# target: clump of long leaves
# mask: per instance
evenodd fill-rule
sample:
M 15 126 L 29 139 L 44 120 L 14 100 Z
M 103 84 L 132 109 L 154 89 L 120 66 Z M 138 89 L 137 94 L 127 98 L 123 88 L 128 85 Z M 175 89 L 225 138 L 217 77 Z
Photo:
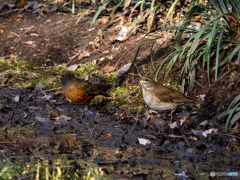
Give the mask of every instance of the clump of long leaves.
M 240 14 L 240 4 L 238 0 L 209 0 L 206 4 L 200 3 L 199 4 L 197 0 L 193 0 L 188 7 L 187 13 L 183 16 L 181 20 L 183 21 L 181 27 L 175 27 L 176 31 L 176 43 L 173 52 L 165 59 L 156 72 L 156 78 L 158 73 L 163 66 L 163 64 L 169 62 L 165 71 L 165 76 L 171 72 L 173 65 L 177 62 L 181 63 L 181 61 L 184 61 L 184 65 L 181 73 L 182 75 L 187 74 L 189 82 L 190 90 L 192 90 L 196 82 L 196 64 L 201 64 L 204 70 L 206 66 L 208 76 L 209 84 L 210 82 L 210 75 L 211 71 L 215 71 L 215 80 L 219 79 L 219 69 L 234 58 L 238 54 L 237 62 L 239 62 L 240 56 L 240 39 L 238 39 L 239 34 Z M 198 16 L 201 15 L 201 21 L 203 25 L 199 27 L 191 23 L 191 18 L 194 16 Z M 223 58 L 221 55 L 223 49 L 228 49 L 229 46 L 233 47 L 231 51 L 227 57 Z M 182 43 L 182 38 L 184 34 L 190 35 L 186 42 L 183 46 L 179 43 Z M 216 64 L 212 69 L 210 66 L 211 64 Z M 175 5 L 178 0 L 174 1 L 173 6 Z
M 226 133 L 229 127 L 230 129 L 233 125 L 234 124 L 240 119 L 240 112 L 237 111 L 240 111 L 240 93 L 231 103 L 226 111 L 223 112 L 217 116 L 217 119 L 220 119 L 225 116 L 228 115 L 225 127 L 225 131 Z M 237 113 L 234 116 L 234 114 L 236 111 Z

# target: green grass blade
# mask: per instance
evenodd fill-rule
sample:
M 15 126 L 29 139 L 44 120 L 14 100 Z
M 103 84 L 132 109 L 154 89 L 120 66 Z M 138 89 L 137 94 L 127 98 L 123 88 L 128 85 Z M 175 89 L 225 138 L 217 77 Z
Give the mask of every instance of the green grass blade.
M 108 3 L 107 1 L 104 5 L 100 6 L 98 10 L 94 16 L 92 21 L 91 24 L 90 28 L 92 28 L 93 23 L 94 23 L 99 15 L 105 8 L 110 1 Z
M 231 103 L 228 108 L 228 110 L 234 106 L 240 99 L 240 93 Z
M 125 0 L 121 0 L 113 9 L 109 17 L 109 19 L 111 19 L 115 12 L 118 8 L 124 1 Z
M 175 0 L 173 4 L 171 6 L 167 14 L 165 19 L 163 27 L 164 25 L 165 27 L 167 20 L 167 19 L 172 11 L 173 11 L 175 6 L 179 0 Z
M 207 29 L 209 24 L 213 22 L 223 16 L 221 15 L 219 15 L 217 16 L 211 20 L 203 27 L 202 27 L 196 35 L 196 36 L 192 44 L 192 46 L 188 54 L 189 57 L 193 52 L 194 52 L 198 45 L 200 41 L 200 38 Z
M 137 47 L 137 48 L 133 62 L 133 64 L 137 69 L 137 70 L 140 75 L 140 71 L 139 71 L 137 66 L 136 63 L 137 56 L 142 45 L 142 43 L 139 43 Z M 132 75 L 133 73 L 132 77 L 133 82 L 134 80 L 134 68 L 132 70 Z
M 218 20 L 214 21 L 214 24 L 210 35 L 207 42 L 206 53 L 207 69 L 208 79 L 210 85 L 210 66 L 209 68 L 210 64 L 210 54 L 211 50 L 212 42 L 217 32 L 216 28 L 220 19 L 221 18 L 217 19 Z M 203 63 L 205 63 L 204 61 Z
M 195 83 L 196 77 L 196 70 L 194 67 L 189 73 L 189 84 L 190 90 L 191 92 L 193 88 Z
M 83 13 L 78 19 L 76 22 L 77 25 L 78 23 L 85 14 L 92 9 L 92 7 L 90 8 Z
M 218 74 L 218 70 L 219 58 L 220 46 L 222 37 L 224 30 L 223 28 L 220 33 L 220 35 L 218 39 L 217 50 L 216 54 L 217 52 L 216 57 L 216 62 L 215 69 L 216 67 L 215 72 L 215 82 L 217 80 Z
M 233 109 L 232 108 L 228 116 L 225 127 L 225 132 L 227 132 L 227 128 L 228 130 L 230 120 L 237 107 L 240 105 L 240 101 Z
M 166 72 L 164 76 L 166 77 L 170 72 L 171 71 L 173 66 L 177 60 L 180 54 L 181 53 L 177 53 L 170 61 L 167 67 L 165 72 Z
M 157 76 L 160 70 L 163 65 L 169 58 L 170 57 L 175 55 L 176 53 L 177 52 L 173 52 L 169 54 L 163 61 L 158 68 L 155 73 L 155 77 L 154 80 L 157 81 Z
M 130 4 L 132 0 L 125 0 L 124 5 L 124 9 L 123 7 L 124 11 Z
M 238 53 L 240 49 L 240 44 L 238 45 L 237 45 L 230 55 L 221 62 L 219 66 L 220 67 L 227 63 L 228 61 L 232 61 L 231 60 L 234 56 L 234 54 L 235 56 L 237 52 Z M 215 71 L 215 68 L 214 69 Z
M 225 4 L 223 0 L 218 0 L 219 3 L 222 10 L 224 14 L 227 14 L 227 6 L 226 8 Z

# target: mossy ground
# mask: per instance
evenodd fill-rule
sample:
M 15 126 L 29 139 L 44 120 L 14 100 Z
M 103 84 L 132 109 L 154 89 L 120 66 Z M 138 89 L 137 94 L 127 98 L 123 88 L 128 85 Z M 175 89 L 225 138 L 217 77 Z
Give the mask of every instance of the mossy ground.
M 56 66 L 40 66 L 35 64 L 34 61 L 21 61 L 16 57 L 12 57 L 7 60 L 0 58 L 0 72 L 2 73 L 2 77 L 7 76 L 5 75 L 10 74 L 9 78 L 4 78 L 4 83 L 9 84 L 10 87 L 18 87 L 29 88 L 34 89 L 37 83 L 42 82 L 45 86 L 45 91 L 59 91 L 61 88 L 61 84 L 60 80 L 53 75 L 54 73 L 59 74 L 63 73 L 68 71 L 68 66 L 64 64 Z M 115 106 L 127 111 L 128 110 L 135 110 L 139 112 L 141 111 L 144 105 L 142 96 L 141 95 L 141 88 L 140 84 L 136 86 L 120 87 L 115 87 L 116 82 L 117 78 L 115 72 L 104 73 L 97 65 L 91 62 L 88 62 L 80 66 L 72 73 L 76 76 L 84 79 L 87 74 L 90 78 L 96 76 L 102 76 L 107 83 L 113 85 L 109 93 L 112 98 L 110 100 Z M 94 100 L 95 104 L 99 99 L 97 98 Z
M 64 64 L 56 66 L 40 66 L 35 64 L 33 60 L 28 62 L 24 61 L 19 61 L 16 57 L 12 57 L 8 60 L 4 60 L 3 58 L 0 58 L 0 72 L 2 72 L 2 78 L 7 74 L 11 74 L 11 76 L 7 78 L 7 83 L 12 87 L 18 87 L 29 88 L 34 89 L 37 83 L 42 82 L 45 86 L 45 91 L 59 91 L 61 88 L 61 84 L 60 80 L 53 75 L 54 73 L 59 74 L 63 73 L 68 71 L 68 65 Z M 113 85 L 109 93 L 112 98 L 110 100 L 115 106 L 120 108 L 126 111 L 133 110 L 137 111 L 137 114 L 141 112 L 144 106 L 144 102 L 141 91 L 141 85 L 139 84 L 134 86 L 130 85 L 125 87 L 115 87 L 117 78 L 115 72 L 104 73 L 97 65 L 92 62 L 88 62 L 84 64 L 79 66 L 73 73 L 76 77 L 85 78 L 87 75 L 91 78 L 95 76 L 102 76 L 107 83 Z M 170 87 L 174 89 L 178 89 L 177 86 L 178 82 L 170 79 L 163 85 Z M 94 102 L 102 101 L 101 98 L 95 98 Z

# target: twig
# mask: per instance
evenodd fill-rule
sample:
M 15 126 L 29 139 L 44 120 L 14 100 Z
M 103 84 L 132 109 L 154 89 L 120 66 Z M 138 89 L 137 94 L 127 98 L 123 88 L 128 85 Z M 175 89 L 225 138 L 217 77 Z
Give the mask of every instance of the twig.
M 18 9 L 13 9 L 15 10 L 11 10 L 0 14 L 0 16 L 6 14 L 13 12 L 18 11 Z

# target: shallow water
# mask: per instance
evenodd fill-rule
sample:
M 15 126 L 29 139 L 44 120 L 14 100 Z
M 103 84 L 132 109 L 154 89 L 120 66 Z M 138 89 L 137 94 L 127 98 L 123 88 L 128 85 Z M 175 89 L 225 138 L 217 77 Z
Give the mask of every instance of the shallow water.
M 1 146 L 0 177 L 3 179 L 92 179 L 173 179 L 209 179 L 210 172 L 236 172 L 240 173 L 239 168 L 239 164 L 234 163 L 240 157 L 210 158 L 201 158 L 205 156 L 193 155 L 189 156 L 182 152 L 177 154 L 171 153 L 164 153 L 154 148 L 155 144 L 147 145 L 139 145 L 137 148 L 128 144 L 126 147 L 117 147 L 110 142 L 108 138 L 103 139 L 103 141 L 92 141 L 83 135 L 71 134 L 65 134 L 62 132 L 55 132 L 55 135 L 46 133 L 36 134 L 36 132 L 17 128 L 19 129 L 12 129 L 6 134 L 1 128 L 1 139 L 0 148 Z M 230 178 L 230 173 L 220 178 Z M 233 179 L 239 178 L 239 175 Z

